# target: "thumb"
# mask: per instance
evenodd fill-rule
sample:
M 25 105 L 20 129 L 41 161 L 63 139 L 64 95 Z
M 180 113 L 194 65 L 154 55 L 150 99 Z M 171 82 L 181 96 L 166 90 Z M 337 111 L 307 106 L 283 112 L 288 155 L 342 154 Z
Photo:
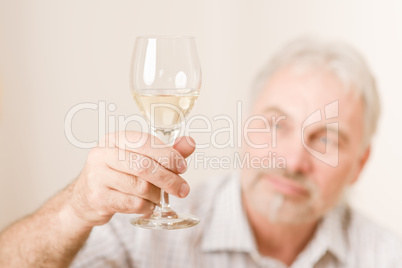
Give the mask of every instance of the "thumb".
M 194 139 L 188 136 L 183 136 L 178 138 L 177 138 L 173 146 L 173 148 L 177 150 L 184 158 L 186 158 L 194 152 L 195 148 L 196 145 Z

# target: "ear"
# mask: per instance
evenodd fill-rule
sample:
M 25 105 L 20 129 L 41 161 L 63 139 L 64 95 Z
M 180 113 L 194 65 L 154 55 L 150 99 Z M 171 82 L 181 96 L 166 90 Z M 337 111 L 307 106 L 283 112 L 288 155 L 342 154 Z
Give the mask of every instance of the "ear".
M 361 159 L 360 157 L 356 173 L 354 177 L 351 182 L 351 184 L 355 183 L 358 179 L 361 172 L 366 163 L 369 158 L 371 151 L 371 146 L 369 145 L 365 150 L 361 156 Z

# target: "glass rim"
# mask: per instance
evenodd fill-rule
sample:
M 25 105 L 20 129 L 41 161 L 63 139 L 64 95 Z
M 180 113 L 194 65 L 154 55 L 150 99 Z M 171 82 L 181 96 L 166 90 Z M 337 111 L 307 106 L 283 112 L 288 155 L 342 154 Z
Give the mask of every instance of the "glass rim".
M 195 39 L 195 37 L 194 36 L 180 35 L 139 35 L 141 36 L 137 36 L 136 39 Z

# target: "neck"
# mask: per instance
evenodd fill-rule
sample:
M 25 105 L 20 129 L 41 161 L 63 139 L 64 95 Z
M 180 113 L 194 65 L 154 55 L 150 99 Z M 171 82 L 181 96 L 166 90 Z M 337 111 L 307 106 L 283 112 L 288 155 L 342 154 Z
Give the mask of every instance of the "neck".
M 253 231 L 259 253 L 264 256 L 268 256 L 281 261 L 287 265 L 290 266 L 299 254 L 305 247 L 313 236 L 319 221 L 297 224 L 293 224 L 273 223 L 267 219 L 267 218 L 252 207 L 245 197 L 243 201 L 247 214 L 249 222 Z

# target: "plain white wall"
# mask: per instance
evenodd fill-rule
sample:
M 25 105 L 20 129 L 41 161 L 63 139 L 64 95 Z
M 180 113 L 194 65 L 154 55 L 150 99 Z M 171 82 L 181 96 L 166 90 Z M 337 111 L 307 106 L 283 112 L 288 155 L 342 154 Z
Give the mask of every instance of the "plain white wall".
M 129 92 L 128 71 L 135 36 L 145 34 L 179 34 L 196 36 L 203 72 L 203 83 L 201 95 L 192 113 L 211 117 L 221 114 L 236 116 L 236 101 L 241 100 L 247 102 L 251 82 L 257 71 L 283 43 L 301 35 L 313 34 L 332 39 L 344 40 L 356 46 L 366 57 L 377 77 L 382 99 L 383 111 L 379 130 L 370 160 L 351 195 L 351 203 L 369 216 L 402 236 L 402 206 L 400 163 L 402 156 L 402 129 L 399 117 L 402 113 L 401 97 L 402 27 L 402 4 L 396 0 L 376 1 L 326 1 L 318 0 L 296 1 L 250 1 L 216 0 L 192 1 L 187 0 L 111 1 L 79 1 L 29 0 L 13 1 L 1 0 L 0 8 L 0 228 L 33 211 L 78 175 L 84 164 L 88 150 L 76 148 L 68 142 L 64 134 L 64 119 L 70 108 L 82 102 L 96 103 L 103 101 L 116 104 L 116 112 L 107 112 L 108 116 L 129 115 L 138 112 Z M 98 140 L 98 117 L 96 111 L 86 110 L 74 119 L 73 130 L 76 136 L 85 141 Z M 230 171 L 191 166 L 185 177 L 195 186 L 212 175 L 226 173 Z M 220 150 L 209 148 L 196 151 L 211 156 L 232 155 L 235 149 Z M 197 141 L 204 142 L 209 138 L 202 134 L 194 136 Z M 213 129 L 218 128 L 222 122 L 214 122 Z

